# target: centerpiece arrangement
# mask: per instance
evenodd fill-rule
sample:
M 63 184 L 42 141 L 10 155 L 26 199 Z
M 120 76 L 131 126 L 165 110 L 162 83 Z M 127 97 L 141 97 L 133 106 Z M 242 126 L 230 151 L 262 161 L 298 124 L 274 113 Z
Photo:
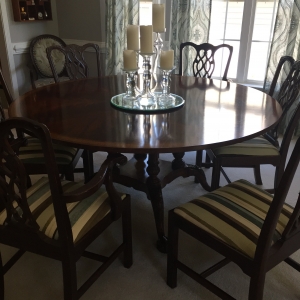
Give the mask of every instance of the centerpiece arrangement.
M 175 69 L 174 64 L 174 50 L 162 51 L 163 43 L 160 34 L 165 32 L 165 4 L 153 4 L 152 17 L 152 25 L 127 25 L 127 48 L 123 52 L 123 70 L 126 74 L 126 93 L 113 97 L 111 101 L 113 105 L 126 109 L 143 110 L 158 110 L 178 107 L 184 104 L 184 100 L 179 96 L 169 93 L 170 85 L 169 75 Z M 138 55 L 142 56 L 143 60 L 143 76 L 142 91 L 137 88 L 138 73 Z M 159 84 L 156 75 L 160 69 L 162 72 L 162 78 Z M 154 70 L 151 69 L 151 62 L 154 57 Z M 153 33 L 156 33 L 156 39 L 153 43 Z M 151 83 L 155 82 L 155 87 L 151 90 Z M 161 85 L 162 89 L 158 92 L 157 86 Z

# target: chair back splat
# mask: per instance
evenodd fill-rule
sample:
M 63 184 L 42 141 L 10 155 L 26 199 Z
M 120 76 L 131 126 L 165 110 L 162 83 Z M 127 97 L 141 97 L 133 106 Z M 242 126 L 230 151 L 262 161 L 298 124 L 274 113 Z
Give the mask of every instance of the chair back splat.
M 224 49 L 228 49 L 229 53 L 223 75 L 222 80 L 227 80 L 227 75 L 229 67 L 231 60 L 233 50 L 233 46 L 226 44 L 221 44 L 217 46 L 208 43 L 204 43 L 199 45 L 191 42 L 184 42 L 186 43 L 181 43 L 180 48 L 179 75 L 183 76 L 183 49 L 189 46 L 194 48 L 196 52 L 196 55 L 192 63 L 193 69 L 193 75 L 196 77 L 202 77 L 211 78 L 214 72 L 215 68 L 215 55 L 218 50 L 220 51 Z
M 231 261 L 238 265 L 250 278 L 248 300 L 262 300 L 263 296 L 266 273 L 280 263 L 285 262 L 300 272 L 300 264 L 289 257 L 300 248 L 300 197 L 298 197 L 295 207 L 290 206 L 286 202 L 287 195 L 300 161 L 300 139 L 299 137 L 276 190 L 274 196 L 245 180 L 238 180 L 225 186 L 182 205 L 169 212 L 168 253 L 168 269 L 167 282 L 170 287 L 174 288 L 177 284 L 177 268 L 191 277 L 222 299 L 235 299 L 205 278 Z M 190 267 L 178 260 L 178 235 L 179 229 L 192 236 L 226 258 L 199 274 Z M 293 117 L 299 117 L 299 109 Z
M 88 73 L 89 69 L 84 57 L 84 53 L 89 47 L 95 51 L 96 58 L 97 74 L 99 78 L 101 74 L 100 67 L 100 50 L 98 44 L 88 43 L 81 46 L 73 44 L 67 45 L 63 47 L 61 46 L 51 46 L 46 49 L 47 55 L 53 75 L 55 82 L 59 82 L 58 73 L 55 67 L 55 59 L 60 53 L 64 55 L 65 59 L 65 65 L 66 71 L 68 76 L 70 80 L 84 78 L 88 77 Z
M 130 196 L 116 191 L 112 179 L 112 172 L 117 164 L 123 164 L 127 161 L 124 156 L 115 154 L 106 159 L 91 181 L 87 183 L 68 181 L 60 178 L 50 134 L 46 126 L 37 122 L 23 118 L 12 118 L 0 123 L 0 243 L 20 250 L 3 266 L 0 254 L 0 298 L 4 300 L 4 276 L 26 251 L 61 261 L 63 274 L 64 300 L 78 300 L 95 281 L 122 252 L 124 256 L 124 266 L 128 268 L 132 265 L 132 248 L 130 202 Z M 10 131 L 19 129 L 38 140 L 42 148 L 47 174 L 36 181 L 32 186 L 28 188 L 28 174 L 24 165 L 18 156 L 17 145 L 11 141 Z M 122 216 L 122 235 L 123 239 L 117 249 L 112 249 L 109 257 L 87 251 L 86 248 L 111 224 Z M 94 260 L 100 265 L 79 288 L 77 284 L 76 263 L 83 256 Z M 31 299 L 30 295 L 25 295 L 25 299 Z M 110 244 L 104 246 L 109 248 Z

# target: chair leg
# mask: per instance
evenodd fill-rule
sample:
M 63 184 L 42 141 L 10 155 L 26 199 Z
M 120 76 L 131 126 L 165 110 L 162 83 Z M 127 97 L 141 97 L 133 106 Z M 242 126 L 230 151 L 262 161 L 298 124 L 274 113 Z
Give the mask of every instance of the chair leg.
M 75 177 L 74 179 L 74 173 L 72 172 L 68 172 L 66 173 L 65 174 L 65 179 L 69 181 L 74 181 Z
M 255 182 L 257 185 L 261 185 L 263 184 L 262 182 L 260 169 L 260 165 L 256 165 L 255 167 L 254 165 L 254 172 Z
M 168 217 L 168 236 L 167 257 L 167 283 L 171 288 L 175 288 L 177 285 L 177 270 L 178 248 L 178 236 L 179 230 L 175 223 L 175 219 L 174 212 L 170 210 Z
M 63 276 L 64 296 L 64 300 L 78 300 L 77 284 L 76 263 L 76 262 L 68 258 L 65 258 L 62 262 Z
M 211 189 L 212 191 L 218 188 L 219 188 L 220 179 L 221 169 L 221 160 L 220 160 L 217 158 L 216 157 L 213 161 L 212 179 L 211 180 Z
M 199 150 L 197 151 L 196 152 L 196 166 L 200 167 L 202 166 L 202 162 L 203 150 Z M 199 183 L 199 179 L 198 181 L 197 177 L 195 177 L 194 180 L 195 183 Z
M 127 201 L 123 209 L 122 220 L 123 233 L 124 253 L 124 267 L 129 268 L 130 268 L 133 262 L 132 245 L 132 236 L 131 215 L 131 209 L 130 198 L 128 195 L 128 200 L 124 200 L 122 201 Z
M 4 271 L 3 269 L 2 256 L 0 251 L 0 277 L 1 275 L 0 284 L 0 300 L 4 300 Z
M 257 275 L 255 274 L 251 277 L 250 282 L 249 293 L 248 300 L 261 300 L 263 299 L 263 295 L 265 279 L 265 272 L 259 271 L 261 272 Z

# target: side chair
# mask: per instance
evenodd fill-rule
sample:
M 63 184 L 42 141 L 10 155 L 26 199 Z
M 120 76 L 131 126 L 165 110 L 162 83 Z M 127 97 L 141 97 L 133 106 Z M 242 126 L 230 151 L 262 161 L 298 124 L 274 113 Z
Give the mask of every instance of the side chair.
M 46 172 L 45 163 L 41 145 L 37 139 L 30 137 L 25 137 L 23 132 L 24 131 L 20 130 L 14 134 L 16 134 L 20 140 L 24 139 L 23 146 L 18 149 L 18 153 L 20 158 L 24 164 L 26 168 L 27 173 L 31 175 L 38 174 L 45 174 Z M 59 143 L 54 143 L 53 145 L 56 159 L 58 166 L 60 174 L 62 174 L 69 180 L 74 180 L 74 174 L 75 168 L 80 158 L 83 154 L 83 150 L 58 144 Z M 0 83 L 2 84 L 9 106 L 13 101 L 13 99 L 5 80 L 1 68 L 0 70 Z M 2 120 L 0 122 L 5 119 L 5 115 L 1 106 L 3 114 Z M 30 186 L 30 181 L 28 183 Z
M 47 55 L 55 82 L 59 82 L 58 72 L 56 69 L 56 61 L 62 54 L 64 57 L 65 67 L 67 75 L 71 80 L 76 79 L 84 78 L 88 77 L 89 68 L 84 56 L 85 51 L 90 48 L 94 50 L 96 59 L 97 74 L 99 78 L 101 74 L 100 67 L 100 50 L 98 45 L 93 43 L 88 43 L 81 46 L 73 44 L 62 46 L 56 45 L 48 47 L 46 50 Z
M 54 35 L 48 34 L 44 34 L 38 36 L 31 40 L 29 47 L 29 51 L 31 60 L 29 67 L 30 71 L 30 76 L 32 87 L 33 89 L 54 83 L 55 82 L 49 63 L 46 53 L 46 48 L 54 45 L 65 46 L 65 42 L 60 38 Z M 65 81 L 70 79 L 66 75 L 65 71 L 64 56 L 60 55 L 56 61 L 56 68 L 58 76 L 60 81 Z
M 222 80 L 228 81 L 227 77 L 233 51 L 233 46 L 226 44 L 221 44 L 216 46 L 209 43 L 203 43 L 198 45 L 194 43 L 190 42 L 184 42 L 186 43 L 181 43 L 180 48 L 179 75 L 183 76 L 184 62 L 184 49 L 190 47 L 194 50 L 195 54 L 194 60 L 191 62 L 186 62 L 186 64 L 192 65 L 192 68 L 194 77 L 198 77 L 211 78 L 215 70 L 216 64 L 215 57 L 216 59 L 216 53 L 220 53 L 222 51 L 227 51 L 228 53 L 226 62 L 222 77 Z M 202 162 L 203 150 L 198 150 L 196 153 L 196 166 L 209 166 L 209 158 L 206 154 L 206 162 Z
M 270 164 L 276 167 L 276 176 L 274 182 L 274 187 L 275 189 L 283 173 L 288 149 L 296 127 L 299 121 L 299 105 L 298 105 L 283 135 L 283 138 L 280 147 L 275 144 L 276 138 L 273 141 L 262 136 L 251 139 L 241 143 L 237 143 L 232 145 L 223 147 L 208 149 L 207 152 L 211 160 L 213 165 L 211 187 L 213 190 L 219 187 L 220 175 L 223 167 L 248 168 L 253 168 L 256 183 L 261 184 L 260 172 L 259 166 L 263 164 Z M 286 79 L 281 87 L 277 98 L 283 109 L 283 115 L 285 115 L 291 106 L 299 97 L 300 85 L 300 61 L 297 61 L 292 67 Z M 229 178 L 223 170 L 223 173 L 227 181 L 230 182 Z M 275 126 L 274 134 L 275 134 L 280 123 Z M 283 120 L 283 116 L 282 115 L 279 122 Z M 270 189 L 271 193 L 274 189 Z
M 86 184 L 73 182 L 60 179 L 52 142 L 49 131 L 45 125 L 25 118 L 12 118 L 0 123 L 0 207 L 0 243 L 17 248 L 17 252 L 4 266 L 0 257 L 0 299 L 4 299 L 4 276 L 26 251 L 61 261 L 62 265 L 64 296 L 65 300 L 78 300 L 96 280 L 120 254 L 124 253 L 124 267 L 129 268 L 132 264 L 132 244 L 130 196 L 116 192 L 112 180 L 112 171 L 116 164 L 122 164 L 126 162 L 126 157 L 119 155 L 112 156 L 104 161 L 100 168 L 91 181 Z M 10 131 L 21 129 L 40 141 L 43 151 L 47 175 L 36 181 L 31 187 L 27 188 L 27 172 L 15 149 L 11 145 L 9 138 Z M 122 216 L 122 231 L 120 245 L 109 256 L 105 256 L 87 251 L 87 247 L 111 224 Z M 102 263 L 79 288 L 77 282 L 76 263 L 82 256 Z M 25 299 L 30 299 L 30 295 L 26 295 Z
M 101 76 L 100 59 L 100 50 L 98 45 L 93 43 L 88 43 L 81 46 L 73 44 L 62 46 L 57 45 L 51 46 L 46 49 L 47 55 L 50 65 L 55 82 L 59 82 L 59 74 L 56 68 L 56 60 L 59 59 L 60 55 L 64 55 L 65 68 L 67 76 L 70 80 L 74 80 L 88 77 L 89 69 L 88 65 L 85 59 L 84 54 L 87 49 L 91 49 L 95 52 L 95 56 L 97 69 L 97 74 L 99 78 Z M 87 180 L 93 176 L 94 172 L 93 157 L 93 151 L 84 150 L 82 155 L 84 168 L 85 176 Z
M 294 208 L 285 203 L 286 198 L 300 159 L 300 137 L 296 143 L 295 148 L 275 191 L 274 196 L 245 180 L 239 180 L 177 207 L 169 212 L 168 239 L 167 284 L 172 288 L 177 287 L 177 269 L 182 271 L 196 281 L 222 299 L 230 300 L 234 299 L 231 295 L 208 280 L 207 277 L 224 266 L 231 262 L 239 266 L 244 273 L 250 277 L 250 284 L 248 296 L 248 300 L 262 300 L 263 296 L 266 273 L 283 261 L 300 272 L 300 264 L 289 257 L 300 248 L 300 228 L 299 224 L 300 206 L 300 196 Z M 223 256 L 222 260 L 201 273 L 178 259 L 178 238 L 181 231 L 195 238 Z

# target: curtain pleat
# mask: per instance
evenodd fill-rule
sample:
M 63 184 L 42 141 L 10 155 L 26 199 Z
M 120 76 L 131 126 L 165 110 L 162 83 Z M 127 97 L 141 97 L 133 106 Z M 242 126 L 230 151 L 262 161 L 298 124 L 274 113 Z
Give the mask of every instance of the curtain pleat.
M 211 0 L 172 0 L 171 19 L 170 48 L 174 50 L 174 58 L 177 72 L 179 68 L 179 51 L 181 43 L 189 41 L 198 44 L 208 42 L 211 10 Z M 184 64 L 183 75 L 193 75 L 191 64 Z M 185 51 L 184 56 L 185 54 L 184 61 L 193 61 L 191 51 Z
M 120 73 L 123 66 L 123 50 L 127 48 L 126 28 L 128 24 L 139 25 L 139 0 L 106 0 L 106 15 L 105 13 L 106 19 L 106 75 L 111 75 Z
M 296 60 L 300 59 L 299 43 L 300 41 L 300 0 L 279 0 L 277 13 L 272 41 L 271 45 L 269 58 L 264 86 L 264 90 L 268 91 L 276 70 L 277 65 L 281 57 L 285 55 L 292 56 Z M 279 130 L 280 133 L 283 133 L 298 103 L 299 98 L 290 109 L 281 123 Z M 289 69 L 284 69 L 281 75 L 278 79 L 278 82 L 275 91 L 275 99 L 276 97 L 276 93 L 287 76 Z M 300 134 L 300 127 L 299 124 L 295 133 L 298 137 Z

